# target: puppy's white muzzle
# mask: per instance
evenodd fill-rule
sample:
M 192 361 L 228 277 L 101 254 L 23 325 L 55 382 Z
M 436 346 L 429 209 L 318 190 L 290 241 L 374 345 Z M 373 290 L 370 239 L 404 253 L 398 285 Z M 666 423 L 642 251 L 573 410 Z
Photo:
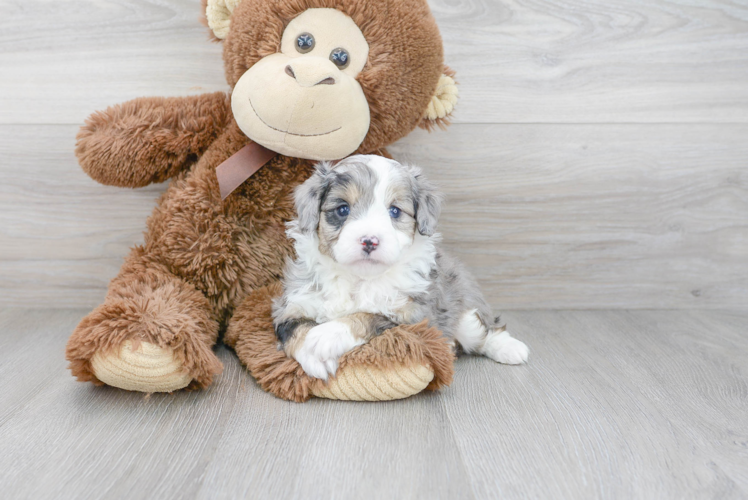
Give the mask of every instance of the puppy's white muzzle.
M 360 219 L 347 222 L 332 250 L 336 260 L 340 263 L 349 266 L 352 272 L 361 275 L 379 274 L 397 262 L 404 248 L 412 243 L 411 239 L 394 228 L 386 207 L 373 207 Z

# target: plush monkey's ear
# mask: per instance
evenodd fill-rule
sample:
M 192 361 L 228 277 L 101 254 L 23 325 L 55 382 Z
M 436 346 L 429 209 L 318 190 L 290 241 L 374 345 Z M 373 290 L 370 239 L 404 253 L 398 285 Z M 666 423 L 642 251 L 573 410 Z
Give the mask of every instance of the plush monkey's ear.
M 301 231 L 305 233 L 311 232 L 317 229 L 319 222 L 320 210 L 321 204 L 328 190 L 330 174 L 333 164 L 330 162 L 322 162 L 317 164 L 315 173 L 306 181 L 295 189 L 294 196 L 295 206 L 297 213 L 298 226 Z
M 448 125 L 451 114 L 457 102 L 459 92 L 456 81 L 454 79 L 455 72 L 445 65 L 444 72 L 440 77 L 435 92 L 425 111 L 421 122 L 419 126 L 428 130 L 432 130 L 434 126 L 438 126 L 443 129 Z
M 225 39 L 228 34 L 230 25 L 230 18 L 233 11 L 242 0 L 203 0 L 205 7 L 205 14 L 208 24 L 216 38 L 221 40 Z

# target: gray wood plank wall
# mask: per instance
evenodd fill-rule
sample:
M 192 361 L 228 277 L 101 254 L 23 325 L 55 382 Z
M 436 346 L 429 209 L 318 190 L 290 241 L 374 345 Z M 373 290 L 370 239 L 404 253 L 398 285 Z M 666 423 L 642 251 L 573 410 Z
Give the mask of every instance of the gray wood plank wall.
M 442 224 L 446 245 L 469 264 L 498 308 L 733 308 L 748 305 L 748 3 L 713 0 L 564 0 L 433 0 L 430 4 L 443 32 L 447 63 L 457 71 L 462 97 L 449 132 L 416 132 L 391 148 L 395 156 L 421 165 L 447 191 L 448 201 Z M 129 191 L 97 185 L 78 169 L 73 153 L 75 130 L 90 112 L 142 95 L 184 95 L 225 89 L 220 45 L 208 42 L 206 29 L 199 24 L 199 1 L 129 0 L 62 2 L 2 0 L 0 22 L 0 265 L 0 306 L 91 307 L 99 303 L 129 247 L 141 240 L 146 219 L 164 185 Z

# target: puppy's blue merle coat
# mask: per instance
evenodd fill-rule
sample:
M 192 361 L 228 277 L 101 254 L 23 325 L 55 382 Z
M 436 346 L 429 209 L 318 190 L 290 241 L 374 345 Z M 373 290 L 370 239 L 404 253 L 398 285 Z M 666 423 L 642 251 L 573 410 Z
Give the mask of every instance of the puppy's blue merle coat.
M 284 280 L 284 294 L 274 302 L 273 314 L 276 333 L 284 352 L 297 360 L 309 375 L 324 379 L 337 370 L 337 360 L 341 355 L 396 324 L 411 324 L 427 319 L 466 352 L 482 354 L 502 363 L 517 364 L 525 362 L 528 356 L 527 346 L 497 324 L 475 281 L 462 265 L 437 248 L 441 237 L 435 232 L 441 206 L 441 197 L 417 169 L 382 157 L 358 155 L 350 157 L 334 165 L 321 162 L 313 176 L 296 190 L 295 199 L 298 218 L 289 224 L 288 234 L 294 241 L 297 258 L 288 264 Z

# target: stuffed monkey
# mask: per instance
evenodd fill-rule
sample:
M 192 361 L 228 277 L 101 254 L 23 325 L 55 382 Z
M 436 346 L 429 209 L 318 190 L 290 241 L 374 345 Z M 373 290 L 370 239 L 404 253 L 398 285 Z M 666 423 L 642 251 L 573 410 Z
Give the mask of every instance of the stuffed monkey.
M 292 190 L 309 177 L 317 160 L 336 160 L 354 153 L 388 154 L 384 148 L 418 127 L 445 126 L 458 96 L 451 71 L 444 66 L 441 37 L 425 0 L 207 0 L 206 19 L 216 39 L 222 40 L 225 75 L 232 92 L 169 98 L 139 98 L 91 115 L 78 134 L 76 153 L 83 170 L 95 180 L 107 185 L 134 188 L 171 180 L 147 224 L 144 244 L 134 247 L 117 276 L 110 283 L 105 302 L 84 318 L 73 333 L 66 348 L 71 370 L 79 380 L 145 392 L 168 392 L 184 388 L 206 388 L 223 368 L 212 349 L 221 333 L 263 388 L 283 398 L 301 401 L 314 395 L 342 399 L 394 399 L 450 382 L 452 352 L 438 333 L 424 324 L 395 328 L 341 358 L 340 369 L 329 385 L 305 375 L 297 363 L 277 349 L 270 316 L 270 301 L 279 291 L 277 283 L 293 247 L 285 235 L 285 223 L 294 217 Z

